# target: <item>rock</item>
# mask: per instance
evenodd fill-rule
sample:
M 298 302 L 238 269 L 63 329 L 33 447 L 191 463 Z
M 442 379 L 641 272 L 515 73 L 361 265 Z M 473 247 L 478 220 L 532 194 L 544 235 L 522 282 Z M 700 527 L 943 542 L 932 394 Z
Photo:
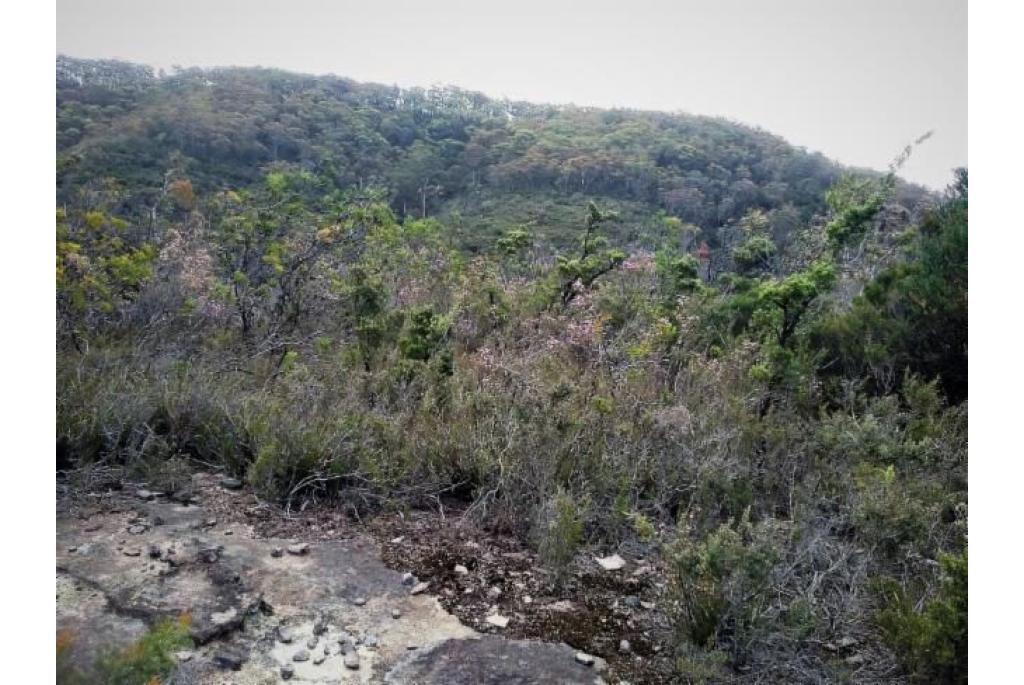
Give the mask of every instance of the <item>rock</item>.
M 328 624 L 326 618 L 323 616 L 319 616 L 314 620 L 313 631 L 314 635 L 322 635 L 326 633 L 328 629 Z
M 392 544 L 401 544 L 404 540 L 404 536 L 399 536 L 395 538 L 394 538 L 389 542 Z
M 184 663 L 189 661 L 193 658 L 194 654 L 192 651 L 179 651 L 174 653 L 174 657 L 178 663 Z
M 123 550 L 123 555 L 131 557 L 138 557 L 141 555 L 141 551 L 136 548 L 129 548 Z
M 364 639 L 364 645 L 369 648 L 375 648 L 378 644 L 378 639 L 376 635 L 368 632 Z
M 499 598 L 502 594 L 502 590 L 497 586 L 493 586 L 488 590 L 487 595 L 488 599 L 494 600 Z
M 411 586 L 415 584 L 417 580 L 415 576 L 409 572 L 405 572 L 402 577 L 402 584 L 407 586 Z
M 233 531 L 231 530 L 227 530 L 223 532 L 225 536 L 229 536 L 233 535 Z
M 278 558 L 282 557 L 284 553 L 283 549 L 279 547 L 276 547 L 271 550 L 270 555 L 274 558 Z
M 398 609 L 393 609 L 392 608 L 391 615 L 393 619 L 397 619 L 401 618 L 402 614 L 402 612 Z
M 601 568 L 606 571 L 613 571 L 622 569 L 625 565 L 625 560 L 617 554 L 614 554 L 608 557 L 600 558 L 595 557 L 595 559 Z
M 77 546 L 71 546 L 67 548 L 67 552 L 69 553 L 73 553 L 77 552 L 78 548 Z
M 288 644 L 292 643 L 294 639 L 294 631 L 290 628 L 286 626 L 279 626 L 277 630 L 278 640 L 283 643 Z
M 414 644 L 407 644 L 406 649 L 410 651 L 416 650 L 418 649 L 418 645 Z
M 215 563 L 219 560 L 222 548 L 218 546 L 216 547 L 209 547 L 201 549 L 198 556 L 203 561 L 207 563 Z
M 576 662 L 586 666 L 593 666 L 595 662 L 595 658 L 588 654 L 581 652 L 575 652 L 574 658 Z
M 136 491 L 136 496 L 140 499 L 147 501 L 154 499 L 157 494 L 147 489 L 140 489 Z
M 294 675 L 294 668 L 290 665 L 283 665 L 280 670 L 280 674 L 283 680 L 290 680 Z
M 464 566 L 460 564 L 456 564 L 454 567 L 454 572 L 458 575 L 465 575 L 469 573 L 468 569 Z
M 848 636 L 843 636 L 837 643 L 838 647 L 842 649 L 848 649 L 858 644 L 858 640 L 852 637 Z
M 182 489 L 175 492 L 171 496 L 171 500 L 181 504 L 188 505 L 196 501 L 194 493 L 191 489 Z
M 327 657 L 328 656 L 324 654 L 320 654 L 313 657 L 312 662 L 315 665 L 319 665 L 323 664 Z
M 505 628 L 509 622 L 509 618 L 498 614 L 491 614 L 485 619 L 488 624 L 495 626 L 499 628 Z
M 292 660 L 295 662 L 304 662 L 310 660 L 310 655 L 308 651 L 301 649 L 292 656 Z
M 627 606 L 633 608 L 637 608 L 640 604 L 640 600 L 638 596 L 634 595 L 629 595 L 624 598 L 623 603 Z
M 619 642 L 619 651 L 623 653 L 629 653 L 631 650 L 631 646 L 629 640 L 624 639 Z
M 366 597 L 357 597 L 352 600 L 352 604 L 359 607 L 364 606 L 367 602 Z
M 153 559 L 158 559 L 161 557 L 162 553 L 161 549 L 156 545 L 154 544 L 149 546 L 148 551 L 148 556 Z
M 128 528 L 128 532 L 133 535 L 139 535 L 144 533 L 148 530 L 148 526 L 136 524 Z
M 210 518 L 203 521 L 203 527 L 213 527 L 217 525 L 218 521 L 214 518 Z
M 345 667 L 352 670 L 358 670 L 360 666 L 360 661 L 358 655 L 355 651 L 353 651 L 346 654 L 343 662 Z
M 242 488 L 243 484 L 240 480 L 235 478 L 229 477 L 225 477 L 220 480 L 220 486 L 226 489 L 231 490 L 237 490 Z
M 656 604 L 654 602 L 642 601 L 640 603 L 641 607 L 646 610 L 652 610 L 656 608 Z
M 288 553 L 296 556 L 300 556 L 308 554 L 310 547 L 308 543 L 300 543 L 298 544 L 290 545 L 287 549 Z
M 415 595 L 421 594 L 426 591 L 429 587 L 429 582 L 425 581 L 417 584 L 410 589 L 410 594 Z
M 864 656 L 860 654 L 855 654 L 848 657 L 844 660 L 846 664 L 851 666 L 858 667 L 863 665 L 866 660 Z
M 308 649 L 312 650 L 316 648 L 318 644 L 318 638 L 314 636 L 309 639 L 306 644 Z
M 214 663 L 221 668 L 233 670 L 240 670 L 246 659 L 244 656 L 238 653 L 226 650 L 223 650 L 216 653 L 213 658 Z

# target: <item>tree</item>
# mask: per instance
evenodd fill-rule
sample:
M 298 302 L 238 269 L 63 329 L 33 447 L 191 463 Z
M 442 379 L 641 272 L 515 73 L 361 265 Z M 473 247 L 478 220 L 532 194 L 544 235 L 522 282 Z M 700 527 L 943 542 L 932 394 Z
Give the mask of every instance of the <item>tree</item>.
M 575 257 L 560 255 L 556 258 L 557 269 L 561 277 L 560 296 L 563 305 L 567 305 L 584 289 L 591 287 L 597 279 L 621 265 L 625 258 L 625 253 L 620 250 L 607 248 L 607 239 L 597 234 L 598 229 L 604 224 L 618 219 L 616 214 L 599 210 L 595 203 L 589 202 L 584 232 L 581 238 L 581 247 L 579 255 Z

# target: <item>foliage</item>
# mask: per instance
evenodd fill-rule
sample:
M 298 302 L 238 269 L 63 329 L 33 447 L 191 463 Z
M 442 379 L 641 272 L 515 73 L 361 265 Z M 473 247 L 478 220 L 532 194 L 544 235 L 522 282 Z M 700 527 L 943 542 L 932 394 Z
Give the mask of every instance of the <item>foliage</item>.
M 187 615 L 177 619 L 169 619 L 157 624 L 139 640 L 117 653 L 110 654 L 100 660 L 99 666 L 102 682 L 112 685 L 148 685 L 167 677 L 176 664 L 173 652 L 192 647 L 192 641 L 188 633 L 189 619 Z

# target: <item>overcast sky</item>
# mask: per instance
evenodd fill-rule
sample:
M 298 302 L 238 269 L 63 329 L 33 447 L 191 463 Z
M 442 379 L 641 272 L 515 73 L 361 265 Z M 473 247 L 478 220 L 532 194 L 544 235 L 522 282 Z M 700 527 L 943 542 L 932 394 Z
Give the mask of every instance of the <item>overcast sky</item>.
M 763 128 L 850 165 L 884 169 L 904 145 L 931 129 L 935 135 L 917 150 L 902 172 L 906 178 L 938 189 L 948 184 L 951 168 L 967 164 L 967 0 L 633 0 L 564 2 L 557 0 L 405 0 L 171 0 L 57 0 L 57 52 L 79 57 L 114 57 L 163 67 L 257 65 L 406 86 L 452 84 L 498 96 L 542 102 L 655 109 L 724 116 Z

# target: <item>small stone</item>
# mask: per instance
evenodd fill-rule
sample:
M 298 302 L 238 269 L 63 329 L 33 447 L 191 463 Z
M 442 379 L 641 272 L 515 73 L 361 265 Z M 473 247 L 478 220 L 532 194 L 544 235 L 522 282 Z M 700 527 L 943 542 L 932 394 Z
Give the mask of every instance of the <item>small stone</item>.
M 498 598 L 502 595 L 502 591 L 498 586 L 493 586 L 488 590 L 487 595 L 488 599 L 494 600 Z
M 418 645 L 414 644 L 407 644 L 406 649 L 410 651 L 416 650 L 418 649 Z
M 207 519 L 202 523 L 203 527 L 213 527 L 217 525 L 218 521 L 214 518 L 209 518 L 211 519 Z
M 67 548 L 67 552 L 69 553 L 73 553 L 77 552 L 78 548 L 77 546 L 71 546 Z
M 222 549 L 219 547 L 207 547 L 209 548 L 204 548 L 199 551 L 199 558 L 206 563 L 215 563 L 219 560 Z
M 147 526 L 143 525 L 134 525 L 128 528 L 128 533 L 135 535 L 139 535 L 144 533 L 148 530 Z
M 281 547 L 276 547 L 271 550 L 270 555 L 274 558 L 279 558 L 283 556 L 284 551 Z
M 309 660 L 310 656 L 308 651 L 303 649 L 298 651 L 291 657 L 294 662 L 304 662 Z
M 141 551 L 136 548 L 128 548 L 123 551 L 123 555 L 131 557 L 138 557 L 141 555 Z
M 85 532 L 94 532 L 98 531 L 102 529 L 102 523 L 95 523 L 89 524 L 83 528 Z
M 292 629 L 286 626 L 279 626 L 277 630 L 278 638 L 282 643 L 289 644 L 294 641 L 294 633 Z
M 401 618 L 402 614 L 401 610 L 396 609 L 392 609 L 391 614 L 391 615 L 393 619 L 397 619 Z
M 410 589 L 410 594 L 415 595 L 420 594 L 426 591 L 429 587 L 429 582 L 425 581 L 417 584 Z
M 146 489 L 140 489 L 136 491 L 136 496 L 140 499 L 148 501 L 154 499 L 155 493 Z
M 187 505 L 197 500 L 191 489 L 183 489 L 175 492 L 171 495 L 171 500 L 186 505 Z
M 231 530 L 227 530 L 223 532 L 225 536 L 229 536 L 233 535 L 233 531 Z
M 325 654 L 321 654 L 313 657 L 312 662 L 315 665 L 321 665 L 327 658 Z
M 280 668 L 280 673 L 283 680 L 290 680 L 294 675 L 294 668 L 290 665 L 285 665 Z
M 346 668 L 353 670 L 358 670 L 360 666 L 360 663 L 358 655 L 354 650 L 345 655 L 343 663 Z
M 588 654 L 581 652 L 575 652 L 574 658 L 576 662 L 586 666 L 593 666 L 595 662 L 595 658 Z
M 287 549 L 288 553 L 293 555 L 300 556 L 308 554 L 310 547 L 308 543 L 300 543 L 298 544 L 290 545 Z
M 858 644 L 858 640 L 852 637 L 848 636 L 844 636 L 837 643 L 839 648 L 844 649 L 848 649 Z
M 623 601 L 625 605 L 632 608 L 637 608 L 640 604 L 640 600 L 638 596 L 634 595 L 630 595 L 625 597 Z
M 316 648 L 318 644 L 318 638 L 314 636 L 309 639 L 306 644 L 308 649 L 312 650 Z
M 459 575 L 465 575 L 469 573 L 468 568 L 460 564 L 456 564 L 454 567 L 454 572 Z
M 395 538 L 394 538 L 389 542 L 392 544 L 401 544 L 404 540 L 404 536 L 399 536 Z
M 150 558 L 157 559 L 161 557 L 162 553 L 161 549 L 157 545 L 153 544 L 155 545 L 150 545 L 148 550 L 148 554 Z
M 629 640 L 624 639 L 619 642 L 619 651 L 623 653 L 629 653 L 631 650 L 631 646 Z
M 215 664 L 222 668 L 236 671 L 241 669 L 245 659 L 242 655 L 228 651 L 220 651 L 214 655 L 213 660 Z
M 641 600 L 640 605 L 643 609 L 650 610 L 655 609 L 656 605 L 654 602 L 642 601 Z
M 364 606 L 367 602 L 366 597 L 357 597 L 352 600 L 352 604 L 359 607 Z
M 848 657 L 844 660 L 846 664 L 852 666 L 857 667 L 863 665 L 865 662 L 865 657 L 860 654 L 855 654 Z
M 522 599 L 525 604 L 532 604 L 533 600 L 533 598 L 532 597 L 528 595 L 524 595 Z
M 509 618 L 498 614 L 493 614 L 486 617 L 486 622 L 499 628 L 505 628 L 509 622 Z
M 313 629 L 313 633 L 318 636 L 326 633 L 328 629 L 328 625 L 326 619 L 322 616 L 318 616 L 314 622 Z
M 625 565 L 625 560 L 617 554 L 610 555 L 612 556 L 601 558 L 594 558 L 603 570 L 610 571 L 621 570 Z
M 175 659 L 180 663 L 184 663 L 189 661 L 193 658 L 194 654 L 192 651 L 179 651 L 174 654 Z
M 417 579 L 411 572 L 405 572 L 402 577 L 402 584 L 407 586 L 411 586 L 415 584 Z
M 220 486 L 226 489 L 233 490 L 237 490 L 242 488 L 243 484 L 239 479 L 229 477 L 225 477 L 220 480 Z
M 368 632 L 364 639 L 364 645 L 369 648 L 375 648 L 378 644 L 378 639 L 376 635 Z

